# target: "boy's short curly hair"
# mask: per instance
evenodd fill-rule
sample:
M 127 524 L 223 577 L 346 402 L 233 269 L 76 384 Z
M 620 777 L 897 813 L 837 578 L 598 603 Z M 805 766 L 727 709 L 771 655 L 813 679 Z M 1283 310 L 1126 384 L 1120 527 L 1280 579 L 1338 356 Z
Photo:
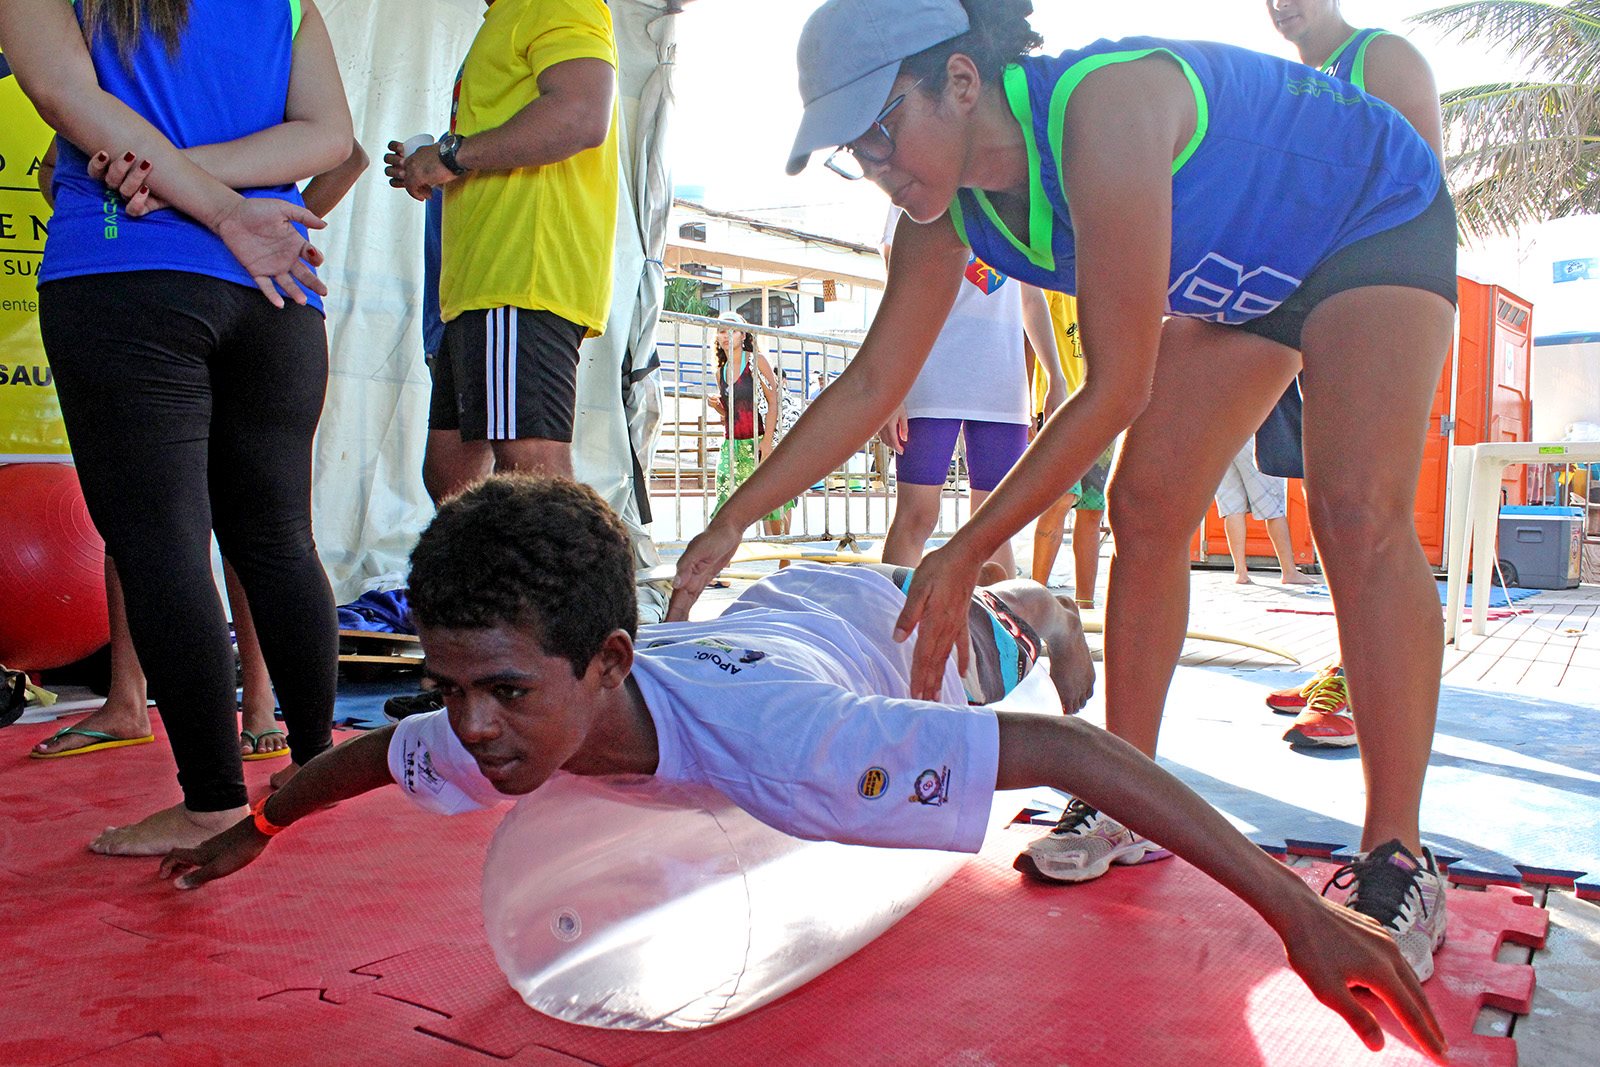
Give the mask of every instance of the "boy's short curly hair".
M 504 624 L 535 629 L 545 653 L 566 658 L 580 677 L 609 633 L 620 628 L 633 637 L 638 623 L 632 549 L 624 525 L 592 488 L 569 480 L 504 473 L 492 477 L 443 504 L 412 552 L 409 596 L 410 610 L 420 626 L 481 630 Z

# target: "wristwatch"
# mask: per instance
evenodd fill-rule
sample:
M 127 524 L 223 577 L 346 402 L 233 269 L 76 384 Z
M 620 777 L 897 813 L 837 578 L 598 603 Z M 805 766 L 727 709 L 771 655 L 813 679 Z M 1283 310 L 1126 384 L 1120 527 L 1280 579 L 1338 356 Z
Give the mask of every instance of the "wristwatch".
M 462 136 L 451 131 L 442 136 L 438 142 L 438 154 L 441 161 L 452 173 L 458 176 L 465 175 L 468 170 L 457 162 L 457 153 L 464 140 Z

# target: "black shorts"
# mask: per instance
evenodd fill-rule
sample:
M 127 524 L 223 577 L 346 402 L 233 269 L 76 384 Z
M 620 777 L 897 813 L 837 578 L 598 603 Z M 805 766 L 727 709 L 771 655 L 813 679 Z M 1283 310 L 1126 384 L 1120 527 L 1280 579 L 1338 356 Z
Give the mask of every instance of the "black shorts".
M 441 349 L 431 363 L 433 387 L 429 413 L 430 430 L 458 430 L 463 440 L 509 440 L 535 438 L 563 442 L 572 441 L 580 345 L 586 333 L 586 328 L 547 311 L 500 307 L 465 311 L 446 324 Z
M 1284 303 L 1267 315 L 1235 327 L 1299 351 L 1305 321 L 1320 303 L 1342 291 L 1374 286 L 1401 286 L 1436 293 L 1455 305 L 1458 301 L 1456 263 L 1458 233 L 1455 211 L 1448 189 L 1442 186 L 1430 206 L 1412 220 L 1349 245 L 1324 261 Z M 1304 477 L 1300 385 L 1294 381 L 1257 433 L 1255 446 L 1257 467 L 1265 474 L 1280 477 Z

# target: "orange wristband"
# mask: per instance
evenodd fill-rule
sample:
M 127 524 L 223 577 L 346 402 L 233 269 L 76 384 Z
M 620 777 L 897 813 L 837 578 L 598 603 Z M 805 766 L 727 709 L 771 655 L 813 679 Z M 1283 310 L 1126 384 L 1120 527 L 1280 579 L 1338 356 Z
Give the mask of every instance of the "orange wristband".
M 255 827 L 261 834 L 270 837 L 282 832 L 286 827 L 274 824 L 268 820 L 264 813 L 264 806 L 270 794 L 259 799 L 250 809 L 252 814 Z

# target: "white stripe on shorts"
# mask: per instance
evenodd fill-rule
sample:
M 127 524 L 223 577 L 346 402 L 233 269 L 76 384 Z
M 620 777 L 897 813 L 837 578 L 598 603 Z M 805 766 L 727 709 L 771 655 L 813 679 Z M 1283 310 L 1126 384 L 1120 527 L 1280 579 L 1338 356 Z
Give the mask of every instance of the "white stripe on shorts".
M 514 440 L 518 437 L 516 419 L 517 397 L 516 377 L 518 358 L 518 346 L 517 333 L 518 315 L 515 308 L 507 307 L 502 309 L 506 316 L 505 375 L 505 394 L 503 399 L 506 429 L 504 436 L 506 440 Z

